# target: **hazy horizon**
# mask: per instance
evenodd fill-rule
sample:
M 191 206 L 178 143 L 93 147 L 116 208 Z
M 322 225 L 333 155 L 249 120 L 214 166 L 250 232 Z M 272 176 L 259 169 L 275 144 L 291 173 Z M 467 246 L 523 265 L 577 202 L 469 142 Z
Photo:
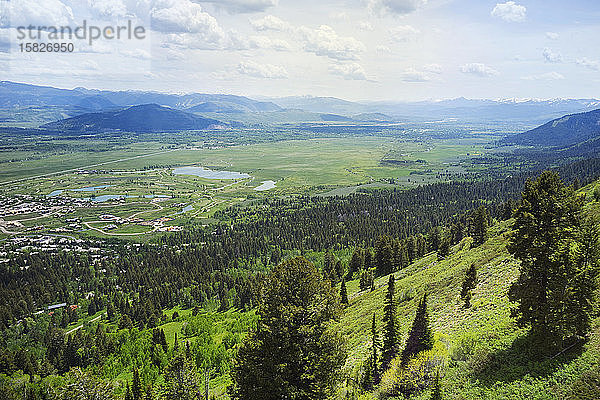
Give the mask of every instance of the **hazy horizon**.
M 220 93 L 271 98 L 295 96 L 333 97 L 355 101 L 415 101 L 463 97 L 477 99 L 531 98 L 540 99 L 571 98 L 596 98 L 600 88 L 600 59 L 595 38 L 600 37 L 600 7 L 592 0 L 562 1 L 388 0 L 338 0 L 329 2 L 273 0 L 146 0 L 142 1 L 118 0 L 83 4 L 73 0 L 50 0 L 41 5 L 31 0 L 0 0 L 0 63 L 5 67 L 1 79 L 58 87 L 93 87 L 111 90 L 148 90 L 164 92 Z M 145 40 L 97 40 L 91 44 L 83 40 L 74 40 L 75 52 L 66 54 L 43 54 L 21 53 L 18 27 L 79 26 L 83 21 L 102 27 L 124 25 L 127 20 L 146 29 Z

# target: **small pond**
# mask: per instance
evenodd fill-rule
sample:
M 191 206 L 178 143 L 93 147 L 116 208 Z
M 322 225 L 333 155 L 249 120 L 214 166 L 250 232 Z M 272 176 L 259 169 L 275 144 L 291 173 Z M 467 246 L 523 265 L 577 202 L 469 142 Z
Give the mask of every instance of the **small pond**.
M 207 179 L 222 180 L 220 179 L 230 180 L 234 180 L 238 179 L 249 178 L 250 176 L 249 174 L 231 171 L 216 171 L 201 167 L 187 166 L 189 167 L 178 167 L 173 170 L 173 174 L 178 175 L 191 175 L 196 176 Z
M 276 182 L 271 180 L 266 180 L 268 181 L 262 181 L 262 184 L 254 189 L 256 191 L 264 191 L 272 189 L 276 187 Z

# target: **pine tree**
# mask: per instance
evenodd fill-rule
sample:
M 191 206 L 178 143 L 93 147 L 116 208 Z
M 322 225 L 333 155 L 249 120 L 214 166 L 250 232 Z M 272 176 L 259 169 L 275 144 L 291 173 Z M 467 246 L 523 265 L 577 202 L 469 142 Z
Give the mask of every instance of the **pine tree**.
M 363 255 L 363 251 L 361 248 L 357 247 L 354 251 L 351 258 L 349 265 L 349 274 L 354 274 L 361 270 L 363 267 L 364 262 Z
M 233 399 L 254 400 L 305 399 L 325 399 L 332 395 L 340 375 L 340 371 L 346 359 L 342 336 L 327 327 L 340 315 L 339 297 L 328 280 L 324 279 L 312 263 L 300 256 L 281 263 L 271 271 L 264 285 L 264 292 L 257 312 L 260 316 L 256 330 L 246 339 L 238 351 L 232 375 L 235 384 L 232 395 Z
M 127 400 L 133 400 L 133 397 L 131 389 L 130 390 L 129 382 L 127 382 L 126 387 L 126 389 L 124 399 Z
M 386 297 L 383 320 L 384 324 L 384 332 L 382 356 L 382 368 L 387 368 L 392 360 L 398 352 L 398 338 L 396 314 L 395 289 L 394 276 L 390 275 Z
M 583 198 L 576 195 L 572 187 L 564 185 L 557 173 L 544 171 L 537 180 L 527 182 L 523 191 L 521 200 L 515 214 L 514 233 L 507 248 L 520 262 L 520 275 L 509 291 L 509 298 L 519 304 L 515 313 L 521 326 L 530 326 L 532 335 L 538 341 L 540 350 L 551 350 L 551 347 L 561 347 L 564 339 L 576 335 L 583 335 L 589 330 L 592 312 L 591 301 L 597 284 L 598 246 L 598 235 L 596 225 L 582 222 L 581 213 Z
M 372 362 L 371 370 L 372 378 L 375 385 L 379 383 L 380 376 L 379 365 L 378 348 L 380 347 L 378 334 L 376 324 L 376 316 L 373 312 L 371 335 L 372 335 L 371 364 Z
M 175 332 L 173 348 L 173 352 L 176 353 L 178 350 L 178 341 L 177 332 Z
M 465 308 L 470 308 L 471 291 L 475 288 L 477 280 L 477 275 L 476 268 L 474 263 L 472 263 L 466 272 L 461 291 L 461 297 L 464 302 Z
M 359 286 L 361 291 L 369 289 L 374 290 L 374 281 L 373 272 L 370 270 L 363 270 L 361 272 Z
M 441 237 L 438 249 L 438 258 L 442 259 L 446 257 L 450 252 L 450 246 L 451 244 L 449 235 L 445 232 L 442 231 L 441 236 Z
M 346 282 L 345 278 L 342 280 L 340 292 L 341 299 L 341 303 L 347 305 L 349 304 L 347 292 Z
M 442 400 L 441 386 L 439 376 L 439 371 L 438 371 L 435 376 L 434 383 L 433 381 L 433 386 L 431 396 L 431 400 Z
M 473 238 L 473 242 L 475 246 L 479 246 L 483 244 L 487 239 L 488 235 L 487 231 L 488 227 L 488 220 L 489 216 L 487 210 L 484 206 L 481 206 L 472 213 L 470 220 L 470 233 Z
M 107 306 L 107 317 L 110 322 L 114 321 L 116 312 L 112 301 L 109 298 Z
M 375 253 L 376 271 L 378 276 L 386 275 L 394 272 L 393 253 L 392 239 L 387 235 L 383 235 L 378 238 L 376 242 L 375 249 Z
M 373 255 L 372 248 L 369 247 L 364 249 L 363 255 L 364 261 L 364 268 L 365 270 L 369 270 L 374 267 Z
M 442 236 L 442 232 L 440 227 L 436 225 L 436 227 L 431 228 L 427 236 L 428 246 L 430 251 L 437 251 L 439 248 L 441 242 Z
M 161 329 L 160 332 L 160 343 L 163 348 L 163 352 L 164 350 L 165 354 L 168 350 L 168 345 L 166 340 L 166 336 L 163 329 Z
M 427 310 L 427 294 L 424 294 L 418 305 L 415 317 L 404 349 L 402 353 L 402 363 L 405 364 L 414 356 L 418 354 L 419 352 L 433 348 L 434 340 L 432 330 L 429 323 L 429 318 Z
M 329 279 L 333 283 L 337 282 L 338 278 L 335 266 L 336 262 L 335 257 L 331 251 L 332 250 L 327 250 L 324 256 L 323 273 L 325 278 Z
M 183 354 L 179 353 L 170 360 L 165 373 L 165 384 L 164 397 L 168 400 L 197 400 L 201 398 L 202 388 L 201 380 L 197 372 L 196 365 L 184 356 Z
M 131 390 L 132 392 L 133 400 L 142 400 L 142 388 L 138 369 L 134 367 L 133 374 L 132 385 Z

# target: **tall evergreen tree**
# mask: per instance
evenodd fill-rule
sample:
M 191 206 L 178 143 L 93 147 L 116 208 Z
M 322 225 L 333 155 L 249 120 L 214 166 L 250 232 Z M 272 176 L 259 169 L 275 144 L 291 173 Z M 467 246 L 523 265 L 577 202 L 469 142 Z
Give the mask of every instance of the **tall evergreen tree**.
M 305 399 L 324 399 L 332 394 L 346 358 L 342 337 L 328 329 L 330 321 L 338 317 L 340 312 L 339 297 L 327 279 L 323 279 L 312 263 L 300 256 L 282 263 L 273 269 L 265 283 L 264 290 L 258 310 L 260 317 L 256 331 L 247 338 L 239 350 L 232 374 L 235 386 L 232 394 L 234 398 L 248 400 Z
M 473 212 L 470 218 L 470 233 L 473 238 L 473 242 L 475 246 L 479 246 L 487 240 L 488 236 L 488 223 L 489 215 L 487 209 L 482 205 Z
M 327 250 L 324 256 L 324 262 L 323 266 L 324 276 L 332 282 L 337 282 L 338 277 L 336 271 L 335 264 L 336 266 L 336 261 L 335 257 L 331 251 L 332 250 Z
M 352 255 L 349 265 L 349 274 L 354 274 L 358 272 L 363 268 L 364 262 L 363 255 L 363 251 L 360 247 L 356 247 Z
M 368 247 L 369 248 L 365 248 L 363 253 L 364 263 L 363 265 L 364 269 L 369 270 L 374 267 L 373 255 L 372 248 Z
M 438 250 L 441 243 L 442 237 L 442 231 L 441 227 L 437 226 L 432 228 L 431 228 L 427 236 L 428 246 L 430 251 L 436 251 Z
M 341 303 L 347 305 L 349 304 L 347 291 L 346 282 L 345 278 L 343 278 L 341 284 L 340 295 L 341 299 Z
M 440 383 L 439 372 L 437 372 L 434 379 L 432 391 L 431 396 L 431 400 L 442 400 L 441 385 Z
M 139 372 L 137 368 L 134 368 L 133 372 L 133 376 L 131 390 L 132 392 L 133 400 L 142 400 L 142 387 L 140 379 Z
M 371 367 L 373 383 L 378 385 L 380 378 L 380 374 L 378 350 L 380 346 L 376 323 L 376 317 L 375 313 L 373 313 L 371 333 L 372 338 L 371 359 L 372 366 Z
M 402 353 L 402 363 L 405 364 L 414 356 L 420 352 L 426 350 L 433 348 L 434 341 L 433 332 L 430 326 L 427 308 L 427 294 L 425 293 L 419 303 L 417 309 L 415 317 L 404 349 Z
M 475 288 L 477 280 L 477 275 L 476 268 L 473 262 L 468 269 L 467 269 L 461 290 L 461 298 L 463 301 L 466 308 L 470 307 L 471 291 Z
M 564 339 L 574 335 L 584 335 L 589 329 L 592 312 L 591 300 L 597 284 L 598 259 L 597 252 L 598 235 L 593 228 L 594 224 L 582 224 L 581 211 L 584 199 L 576 195 L 572 187 L 564 185 L 557 173 L 544 171 L 536 181 L 529 180 L 526 184 L 518 207 L 515 213 L 514 233 L 507 248 L 520 262 L 520 275 L 509 291 L 510 299 L 518 303 L 516 314 L 520 325 L 529 326 L 540 347 L 561 346 Z
M 438 249 L 438 257 L 442 259 L 446 257 L 450 253 L 451 239 L 449 235 L 445 232 L 442 229 L 441 236 L 441 237 Z
M 360 291 L 364 290 L 371 289 L 374 279 L 372 271 L 370 270 L 371 269 L 367 270 L 366 269 L 361 271 L 359 285 Z
M 377 239 L 375 247 L 375 253 L 376 271 L 378 276 L 386 275 L 394 272 L 394 257 L 392 241 L 390 237 L 386 235 L 382 235 Z
M 398 351 L 398 339 L 396 309 L 394 276 L 390 274 L 384 308 L 384 315 L 383 319 L 384 327 L 384 331 L 382 355 L 382 368 L 387 368 L 392 360 L 396 355 Z
M 124 396 L 124 400 L 133 400 L 133 397 L 131 389 L 129 385 L 129 381 L 128 383 L 127 381 L 125 394 Z
M 200 400 L 202 391 L 202 384 L 197 372 L 195 364 L 186 358 L 184 354 L 180 353 L 174 356 L 170 361 L 166 369 L 165 376 L 165 386 L 164 398 L 168 400 Z

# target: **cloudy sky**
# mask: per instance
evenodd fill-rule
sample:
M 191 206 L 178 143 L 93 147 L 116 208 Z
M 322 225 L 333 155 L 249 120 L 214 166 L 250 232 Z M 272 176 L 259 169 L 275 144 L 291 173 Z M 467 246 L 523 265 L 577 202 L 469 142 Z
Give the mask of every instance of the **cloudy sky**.
M 449 98 L 462 96 L 472 98 L 579 98 L 600 97 L 600 3 L 596 0 L 494 0 L 172 0 L 0 0 L 0 79 L 65 87 L 84 86 L 90 88 L 155 90 L 173 92 L 205 92 L 277 97 L 295 95 L 333 96 L 353 100 L 412 100 Z M 36 54 L 20 52 L 20 44 L 37 40 L 19 38 L 17 28 L 21 26 L 79 26 L 84 22 L 102 28 L 124 25 L 129 21 L 148 30 L 144 40 L 97 40 L 90 45 L 87 40 L 73 40 L 75 52 L 70 54 Z

